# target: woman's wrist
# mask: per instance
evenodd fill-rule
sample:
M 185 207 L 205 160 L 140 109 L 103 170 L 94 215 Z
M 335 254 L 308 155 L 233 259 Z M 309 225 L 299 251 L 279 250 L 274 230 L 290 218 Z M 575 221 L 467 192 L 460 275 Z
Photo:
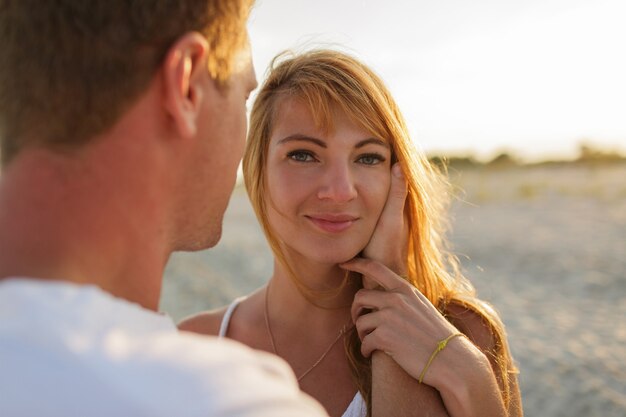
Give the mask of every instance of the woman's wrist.
M 500 394 L 499 388 L 489 361 L 485 354 L 468 339 L 464 337 L 457 337 L 449 341 L 448 346 L 442 351 L 438 355 L 431 365 L 425 377 L 424 382 L 438 390 L 451 416 L 504 415 L 504 408 Z

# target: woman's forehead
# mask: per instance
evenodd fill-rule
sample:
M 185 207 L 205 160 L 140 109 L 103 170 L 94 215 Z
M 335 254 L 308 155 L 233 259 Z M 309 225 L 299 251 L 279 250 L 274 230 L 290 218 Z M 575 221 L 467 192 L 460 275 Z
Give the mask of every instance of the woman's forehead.
M 375 137 L 387 143 L 391 142 L 386 136 L 377 132 L 359 118 L 345 107 L 329 99 L 321 104 L 296 95 L 280 97 L 275 104 L 271 137 L 295 131 L 302 133 L 317 133 L 325 135 L 332 135 L 338 123 L 350 125 L 352 130 L 361 130 L 369 136 Z

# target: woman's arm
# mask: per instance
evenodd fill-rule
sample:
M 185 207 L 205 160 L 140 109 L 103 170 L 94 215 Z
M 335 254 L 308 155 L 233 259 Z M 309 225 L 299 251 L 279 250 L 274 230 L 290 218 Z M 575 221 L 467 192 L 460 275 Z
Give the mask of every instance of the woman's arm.
M 381 416 L 408 417 L 419 416 L 448 417 L 448 413 L 437 390 L 425 384 L 419 384 L 417 380 L 409 375 L 388 355 L 380 351 L 375 351 L 372 355 L 372 416 Z
M 451 306 L 450 324 L 423 295 L 399 276 L 407 273 L 405 264 L 407 235 L 403 210 L 408 190 L 397 164 L 392 171 L 393 175 L 388 200 L 373 236 L 363 255 L 371 260 L 356 260 L 345 265 L 346 269 L 362 274 L 365 289 L 358 293 L 353 306 L 353 316 L 362 341 L 363 355 L 372 355 L 372 410 L 374 416 L 411 416 L 416 415 L 449 416 L 507 416 L 498 381 L 502 381 L 500 367 L 490 362 L 495 345 L 493 335 L 480 316 L 463 308 Z M 430 356 L 440 341 L 457 332 L 459 328 L 469 338 L 454 337 L 433 360 L 423 377 L 423 383 L 418 382 Z M 511 416 L 521 416 L 520 398 L 516 378 L 511 375 L 511 407 Z M 362 310 L 372 310 L 365 316 L 361 316 Z
M 362 342 L 362 354 L 367 357 L 378 351 L 393 360 L 414 382 L 410 384 L 397 383 L 395 378 L 400 378 L 399 370 L 379 354 L 372 364 L 373 380 L 372 409 L 380 411 L 373 416 L 402 415 L 395 413 L 399 405 L 406 410 L 413 410 L 415 416 L 425 415 L 476 416 L 507 416 L 495 373 L 486 355 L 468 337 L 455 337 L 449 340 L 445 348 L 438 353 L 427 368 L 430 358 L 438 343 L 459 331 L 414 287 L 379 262 L 368 259 L 355 259 L 342 265 L 345 269 L 362 274 L 366 278 L 379 284 L 383 289 L 362 289 L 356 294 L 352 309 L 352 316 Z M 420 385 L 432 386 L 439 394 L 440 400 L 429 390 Z
M 503 377 L 501 368 L 496 360 L 497 356 L 496 348 L 497 342 L 492 330 L 486 323 L 484 318 L 474 311 L 464 306 L 456 304 L 452 304 L 447 307 L 446 315 L 447 319 L 471 340 L 474 345 L 485 355 L 494 374 L 501 392 L 505 391 L 505 383 L 507 383 L 509 393 L 508 416 L 515 417 L 521 417 L 523 414 L 520 392 L 516 373 L 510 373 L 507 379 Z M 515 367 L 513 363 L 508 363 L 508 369 L 514 369 Z

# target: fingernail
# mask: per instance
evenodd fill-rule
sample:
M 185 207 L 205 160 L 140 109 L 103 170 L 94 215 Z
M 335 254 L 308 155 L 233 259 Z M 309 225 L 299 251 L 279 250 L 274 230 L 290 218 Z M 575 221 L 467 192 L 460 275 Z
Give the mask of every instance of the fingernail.
M 402 170 L 399 163 L 396 163 L 392 168 L 392 172 L 395 177 L 400 179 L 404 177 L 403 176 Z

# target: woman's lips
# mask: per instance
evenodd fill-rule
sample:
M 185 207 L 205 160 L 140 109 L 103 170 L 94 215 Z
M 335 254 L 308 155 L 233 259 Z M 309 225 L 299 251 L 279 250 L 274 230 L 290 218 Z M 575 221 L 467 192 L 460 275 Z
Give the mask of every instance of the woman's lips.
M 348 229 L 358 218 L 353 216 L 347 215 L 324 215 L 322 216 L 306 216 L 311 222 L 324 231 L 332 233 L 339 233 L 344 231 Z

